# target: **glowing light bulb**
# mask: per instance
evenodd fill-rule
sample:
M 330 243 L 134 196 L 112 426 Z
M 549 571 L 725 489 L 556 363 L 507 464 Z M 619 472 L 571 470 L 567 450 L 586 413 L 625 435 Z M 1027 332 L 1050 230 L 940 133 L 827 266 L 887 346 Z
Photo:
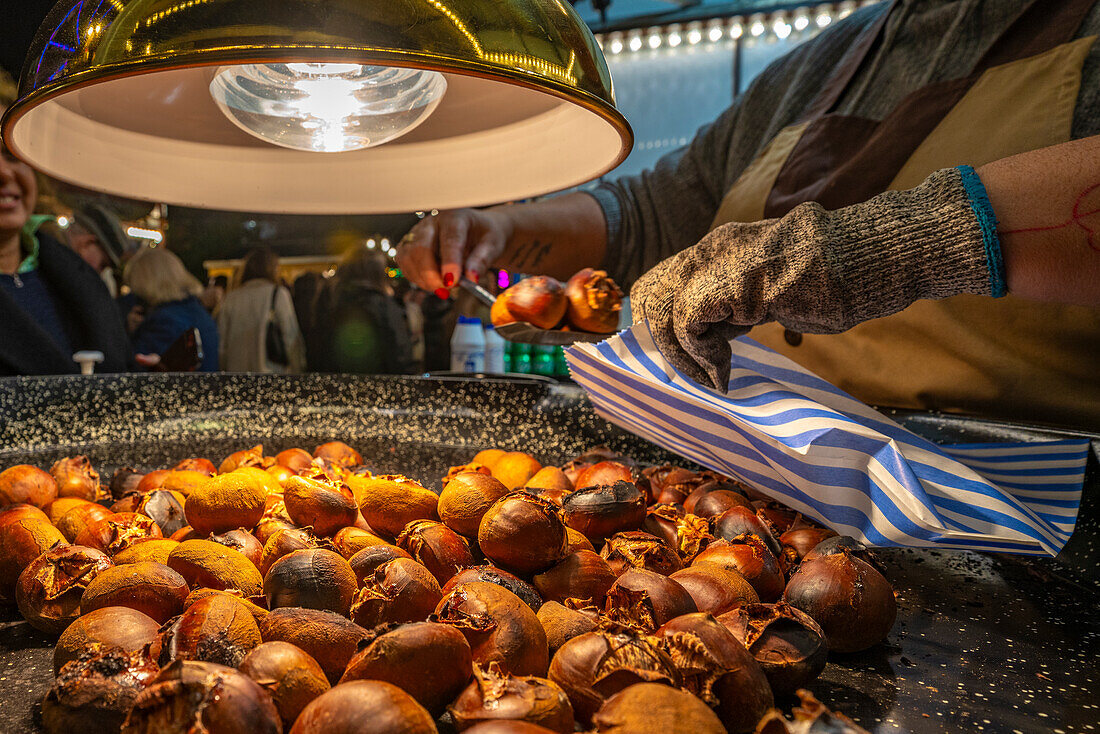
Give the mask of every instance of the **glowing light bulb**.
M 610 50 L 612 54 L 619 54 L 623 49 L 623 44 L 621 39 L 616 38 L 611 41 L 610 46 Z
M 697 29 L 691 29 L 688 34 L 688 40 L 689 44 L 694 45 L 698 44 L 702 39 L 702 33 Z
M 640 36 L 635 36 L 630 39 L 629 43 L 629 47 L 631 51 L 635 52 L 641 49 L 642 45 L 642 40 Z
M 821 13 L 816 16 L 815 22 L 819 28 L 823 28 L 828 25 L 829 25 L 832 20 L 831 16 L 826 13 Z
M 708 37 L 711 42 L 716 42 L 720 40 L 723 35 L 723 30 L 719 27 L 715 26 L 710 29 L 708 33 Z
M 730 38 L 735 40 L 740 38 L 744 32 L 744 28 L 741 22 L 737 21 L 730 26 L 729 33 Z
M 764 33 L 766 29 L 763 23 L 759 21 L 755 21 L 750 27 L 750 34 L 754 37 L 759 37 Z
M 66 228 L 70 225 L 70 220 L 64 216 L 59 216 L 56 221 L 58 225 L 62 228 Z
M 809 26 L 810 20 L 806 15 L 800 15 L 795 18 L 793 25 L 796 30 L 801 31 L 805 30 Z
M 671 32 L 668 38 L 668 42 L 669 46 L 674 48 L 680 45 L 682 41 L 680 34 L 676 32 Z
M 220 68 L 210 86 L 210 93 L 221 110 L 233 123 L 253 136 L 279 146 L 314 152 L 344 152 L 383 144 L 404 135 L 419 125 L 435 110 L 447 87 L 446 78 L 435 72 L 403 68 L 340 63 L 292 63 L 243 65 Z
M 661 38 L 659 33 L 651 33 L 648 37 L 648 46 L 652 49 L 656 49 L 660 46 L 661 42 Z
M 793 27 L 781 19 L 777 19 L 773 25 L 773 31 L 779 39 L 786 39 L 791 33 Z

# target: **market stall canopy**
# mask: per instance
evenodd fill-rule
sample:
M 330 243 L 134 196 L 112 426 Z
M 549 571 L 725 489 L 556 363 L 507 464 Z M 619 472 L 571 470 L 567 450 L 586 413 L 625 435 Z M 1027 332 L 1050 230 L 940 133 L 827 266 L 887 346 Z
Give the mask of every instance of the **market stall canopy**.
M 6 113 L 2 125 L 4 140 L 14 153 L 50 176 L 111 194 L 197 207 L 287 213 L 376 213 L 477 205 L 533 196 L 573 186 L 607 172 L 624 159 L 632 144 L 631 128 L 615 108 L 610 76 L 594 37 L 565 1 L 399 0 L 62 0 L 41 25 L 23 70 L 19 99 Z

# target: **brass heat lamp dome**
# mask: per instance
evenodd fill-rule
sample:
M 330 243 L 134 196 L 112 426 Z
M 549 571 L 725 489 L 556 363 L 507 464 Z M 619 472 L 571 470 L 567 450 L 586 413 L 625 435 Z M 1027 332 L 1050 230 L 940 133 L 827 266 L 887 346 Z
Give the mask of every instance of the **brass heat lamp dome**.
M 565 0 L 60 0 L 39 28 L 22 74 L 19 100 L 3 115 L 2 138 L 15 154 L 49 176 L 114 195 L 195 207 L 245 211 L 330 214 L 394 212 L 479 205 L 534 196 L 580 184 L 612 169 L 630 153 L 633 132 L 614 104 L 611 78 L 595 39 Z

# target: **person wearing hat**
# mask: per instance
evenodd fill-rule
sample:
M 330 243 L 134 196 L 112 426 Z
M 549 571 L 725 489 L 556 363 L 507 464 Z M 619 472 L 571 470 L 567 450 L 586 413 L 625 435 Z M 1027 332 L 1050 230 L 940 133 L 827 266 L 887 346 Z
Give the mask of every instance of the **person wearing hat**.
M 126 236 L 117 217 L 99 204 L 89 204 L 75 211 L 73 224 L 70 226 L 68 236 L 70 247 L 94 270 L 99 274 L 112 297 L 118 298 L 118 287 L 117 272 L 121 270 L 123 256 L 135 250 L 132 240 Z

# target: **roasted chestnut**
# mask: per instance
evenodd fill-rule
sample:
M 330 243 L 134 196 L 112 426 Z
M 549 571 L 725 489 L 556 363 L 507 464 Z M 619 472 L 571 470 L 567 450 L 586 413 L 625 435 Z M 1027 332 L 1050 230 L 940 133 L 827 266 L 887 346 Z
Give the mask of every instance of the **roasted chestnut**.
M 659 538 L 676 551 L 685 562 L 689 562 L 708 544 L 715 539 L 710 532 L 707 520 L 698 516 L 684 513 L 678 505 L 661 504 L 650 507 L 643 523 L 643 530 Z
M 138 492 L 138 486 L 145 474 L 138 473 L 132 467 L 121 467 L 113 474 L 109 484 L 109 488 L 111 496 L 116 499 L 121 499 L 125 495 Z
M 585 466 L 577 471 L 574 481 L 574 487 L 578 490 L 596 486 L 613 485 L 619 482 L 633 483 L 633 470 L 628 466 L 616 461 L 599 461 L 599 462 Z
M 516 595 L 535 612 L 541 607 L 543 600 L 539 592 L 530 584 L 516 576 L 501 569 L 488 565 L 482 565 L 468 568 L 458 572 L 445 583 L 442 588 L 443 597 L 449 595 L 458 585 L 475 581 L 482 581 L 499 585 Z
M 551 657 L 569 640 L 582 634 L 594 631 L 598 628 L 598 615 L 584 612 L 569 608 L 555 601 L 548 601 L 542 605 L 537 615 L 539 620 L 543 627 L 547 637 L 549 652 Z
M 508 452 L 499 457 L 492 465 L 491 470 L 492 476 L 497 479 L 509 490 L 514 490 L 522 487 L 542 469 L 542 465 L 531 455 L 523 452 Z
M 166 565 L 153 562 L 135 562 L 106 569 L 87 584 L 80 601 L 81 612 L 85 614 L 100 608 L 116 606 L 128 607 L 144 613 L 162 624 L 172 617 L 182 612 L 184 602 L 189 593 L 186 580 L 178 573 Z
M 359 642 L 368 636 L 368 631 L 336 613 L 327 611 L 296 608 L 281 608 L 270 612 L 258 623 L 264 642 L 281 641 L 295 645 L 312 657 L 321 667 L 330 682 L 338 681 L 352 657 L 356 654 Z
M 770 602 L 777 600 L 783 592 L 785 580 L 777 559 L 759 537 L 752 534 L 746 533 L 729 540 L 716 541 L 698 554 L 691 565 L 696 566 L 708 563 L 713 563 L 737 571 L 754 587 L 761 601 Z
M 675 663 L 685 688 L 713 707 L 723 725 L 733 734 L 752 731 L 756 723 L 773 704 L 773 695 L 766 678 L 753 657 L 737 639 L 710 614 L 698 613 L 681 616 L 666 623 L 657 632 L 661 645 Z
M 187 524 L 183 504 L 174 492 L 162 489 L 153 491 L 141 497 L 135 511 L 153 519 L 157 524 L 163 535 L 169 536 Z
M 846 553 L 840 553 L 802 562 L 788 583 L 783 595 L 784 601 L 806 613 L 824 629 L 829 649 L 838 652 L 857 652 L 873 646 L 885 640 L 896 618 L 897 604 L 891 585 L 878 571 L 868 564 Z
M 544 572 L 533 577 L 533 582 L 543 600 L 562 602 L 570 598 L 585 600 L 596 606 L 603 606 L 608 591 L 617 578 L 603 558 L 592 551 L 579 551 L 566 556 L 556 565 Z
M 495 448 L 481 450 L 475 454 L 470 463 L 483 465 L 491 470 L 493 464 L 506 453 L 504 450 Z
M 470 645 L 474 661 L 484 666 L 495 662 L 504 671 L 517 675 L 545 675 L 549 659 L 548 646 L 545 632 L 534 611 L 517 596 L 501 586 L 484 582 L 470 582 L 457 587 L 439 603 L 431 620 L 457 627 L 465 636 Z
M 300 448 L 292 448 L 279 452 L 275 457 L 275 464 L 288 468 L 297 474 L 313 464 L 313 456 L 308 452 Z
M 0 506 L 21 503 L 29 504 L 42 509 L 52 502 L 58 497 L 58 487 L 54 478 L 48 473 L 36 467 L 24 464 L 10 467 L 0 473 Z
M 400 475 L 384 475 L 366 478 L 350 475 L 345 479 L 353 492 L 363 517 L 375 531 L 395 538 L 410 521 L 421 519 L 438 519 L 437 508 L 437 496 L 417 482 Z
M 668 577 L 651 571 L 634 568 L 620 575 L 608 592 L 605 608 L 607 616 L 614 621 L 648 633 L 675 617 L 696 612 L 697 608 L 693 599 L 683 586 Z
M 751 533 L 762 539 L 767 545 L 770 551 L 778 558 L 782 552 L 781 546 L 767 524 L 754 512 L 750 509 L 742 507 L 733 507 L 713 519 L 713 535 L 717 538 L 723 540 L 731 540 L 745 533 Z
M 699 611 L 718 615 L 743 604 L 758 602 L 760 597 L 750 583 L 737 571 L 715 564 L 701 564 L 683 569 L 674 573 L 669 577 L 685 588 L 694 600 Z
M 544 678 L 502 674 L 494 664 L 484 668 L 478 665 L 474 671 L 475 679 L 447 709 L 458 731 L 463 731 L 482 721 L 507 720 L 525 721 L 561 734 L 572 734 L 574 727 L 573 712 L 568 698 L 558 685 Z
M 59 497 L 44 508 L 41 512 L 44 512 L 49 522 L 56 526 L 60 519 L 69 511 L 77 507 L 90 505 L 94 503 L 79 497 Z M 37 510 L 30 505 L 14 505 L 10 507 L 16 507 L 23 506 Z
M 537 472 L 525 483 L 524 487 L 530 489 L 550 490 L 566 494 L 574 490 L 574 485 L 561 469 L 555 466 L 545 466 Z
M 163 666 L 174 660 L 199 660 L 235 667 L 241 662 L 246 654 L 261 642 L 261 635 L 254 617 L 241 601 L 227 595 L 213 595 L 194 602 L 181 614 L 163 627 L 158 645 L 158 663 Z
M 328 610 L 347 615 L 357 588 L 355 575 L 345 558 L 332 551 L 316 548 L 293 551 L 275 562 L 264 577 L 263 588 L 270 609 L 285 607 L 298 607 Z
M 800 514 L 794 510 L 774 501 L 760 501 L 754 503 L 758 517 L 769 527 L 773 535 L 777 537 L 788 530 Z
M 332 542 L 333 546 L 344 558 L 349 559 L 362 550 L 371 546 L 390 545 L 386 540 L 366 530 L 353 526 L 340 529 L 333 537 Z
M 575 637 L 564 644 L 553 657 L 547 677 L 561 688 L 570 700 L 577 721 L 586 726 L 606 699 L 634 684 L 644 682 L 658 682 L 673 686 L 679 686 L 680 678 L 672 659 L 649 638 L 627 633 L 596 631 Z
M 805 732 L 829 732 L 833 734 L 870 734 L 841 713 L 831 711 L 814 697 L 808 690 L 798 690 L 797 694 L 801 703 L 791 710 L 795 720 L 789 723 L 780 711 L 772 708 L 758 724 L 756 731 L 760 734 L 801 734 Z
M 491 315 L 495 326 L 514 320 L 529 323 L 541 329 L 553 329 L 561 322 L 566 313 L 568 302 L 563 284 L 554 278 L 540 275 L 524 278 L 507 289 L 498 296 L 493 308 L 499 312 Z
M 340 529 L 351 526 L 358 516 L 358 509 L 352 492 L 346 484 L 295 476 L 288 481 L 283 494 L 286 510 L 292 521 L 301 526 L 312 526 L 315 534 L 321 536 L 332 536 Z
M 216 535 L 209 536 L 209 540 L 237 551 L 241 553 L 258 568 L 261 562 L 264 548 L 254 536 L 242 528 L 238 528 Z
M 154 538 L 140 541 L 114 555 L 112 559 L 115 565 L 122 565 L 140 562 L 153 562 L 166 565 L 168 557 L 173 549 L 179 545 L 178 541 L 165 538 Z
M 295 645 L 280 641 L 264 642 L 252 649 L 239 664 L 238 669 L 266 690 L 270 696 L 278 712 L 286 732 L 307 704 L 329 689 L 330 685 L 322 669 L 314 659 Z
M 384 563 L 397 558 L 411 559 L 410 555 L 405 551 L 393 545 L 385 544 L 368 546 L 354 554 L 349 560 L 349 564 L 355 574 L 358 586 L 363 586 L 366 580 L 374 575 L 375 570 Z
M 733 507 L 742 507 L 751 510 L 751 502 L 741 494 L 727 489 L 719 489 L 705 494 L 695 502 L 692 514 L 707 519 L 720 515 Z
M 184 611 L 199 601 L 214 596 L 223 596 L 228 597 L 241 604 L 251 615 L 259 626 L 270 612 L 266 608 L 266 600 L 262 597 L 252 597 L 245 599 L 237 590 L 220 590 L 205 588 L 199 588 L 191 592 L 186 598 L 183 605 Z
M 0 594 L 10 600 L 14 593 L 17 581 L 21 573 L 39 556 L 56 545 L 64 545 L 66 541 L 62 534 L 45 519 L 39 520 L 29 515 L 28 518 L 13 520 L 0 526 Z
M 418 520 L 408 524 L 396 540 L 397 546 L 405 550 L 417 561 L 426 567 L 442 585 L 460 570 L 473 565 L 474 561 L 467 540 L 440 521 Z
M 795 552 L 798 560 L 802 560 L 811 550 L 824 540 L 839 535 L 831 529 L 802 524 L 797 522 L 789 529 L 779 536 L 779 541 L 783 546 L 792 548 Z
M 63 667 L 42 703 L 42 724 L 48 734 L 70 734 L 75 731 L 84 734 L 117 734 L 127 714 L 138 696 L 158 674 L 160 668 L 144 653 L 132 654 L 116 649 L 94 646 Z
M 822 541 L 803 557 L 802 561 L 809 561 L 819 557 L 841 553 L 847 553 L 867 563 L 884 575 L 886 571 L 872 550 L 858 540 L 849 536 L 833 536 Z
M 773 604 L 746 604 L 718 617 L 718 621 L 730 631 L 757 660 L 774 693 L 778 695 L 791 693 L 815 680 L 825 667 L 828 649 L 823 629 L 808 615 L 784 602 Z
M 313 458 L 322 460 L 323 462 L 347 469 L 353 468 L 364 464 L 363 459 L 359 452 L 341 441 L 332 441 L 317 446 L 313 453 Z
M 361 734 L 436 734 L 437 730 L 431 715 L 408 694 L 395 685 L 386 682 L 356 680 L 338 685 L 312 701 L 302 712 L 289 734 L 331 734 L 338 732 Z
M 75 497 L 92 501 L 100 499 L 101 495 L 99 474 L 94 469 L 86 456 L 76 456 L 62 459 L 54 463 L 51 468 L 50 473 L 56 483 L 58 497 Z
M 162 487 L 167 478 L 174 473 L 172 470 L 162 469 L 158 469 L 141 476 L 133 491 L 138 494 L 144 494 Z M 115 499 L 122 499 L 132 493 L 127 492 Z M 202 477 L 203 483 L 207 479 L 206 475 L 195 473 Z
M 438 582 L 428 569 L 411 559 L 397 558 L 378 566 L 372 576 L 365 579 L 350 608 L 351 617 L 356 623 L 368 628 L 389 622 L 406 622 L 423 621 L 432 613 L 443 596 Z
M 235 589 L 247 597 L 261 595 L 263 580 L 255 565 L 242 553 L 212 541 L 195 539 L 182 542 L 170 552 L 167 565 L 183 576 L 191 587 L 206 587 L 220 590 Z
M 362 650 L 351 659 L 340 683 L 344 683 L 354 680 L 378 680 L 394 684 L 410 695 L 434 716 L 441 714 L 446 706 L 465 688 L 473 674 L 471 649 L 463 634 L 452 626 L 429 622 L 378 626 L 361 644 Z
M 584 268 L 572 276 L 566 284 L 565 291 L 567 302 L 566 318 L 569 324 L 578 330 L 601 334 L 611 334 L 617 330 L 622 306 L 623 293 L 605 271 Z
M 649 732 L 659 732 L 663 734 L 726 734 L 726 730 L 719 718 L 703 701 L 690 693 L 657 683 L 636 683 L 607 699 L 593 717 L 594 734 L 645 734 Z
M 229 473 L 239 468 L 248 466 L 261 467 L 265 464 L 263 453 L 263 449 L 262 445 L 257 445 L 250 448 L 241 450 L 234 452 L 225 458 L 218 467 L 218 474 L 224 474 Z
M 249 474 L 233 472 L 213 477 L 187 495 L 185 506 L 185 514 L 189 525 L 204 536 L 213 533 L 219 533 L 238 528 L 252 528 L 259 522 L 264 513 L 267 494 L 266 487 Z
M 51 517 L 41 509 L 32 505 L 24 503 L 19 503 L 5 506 L 0 511 L 0 525 L 4 525 L 19 520 L 31 520 L 49 523 L 53 523 Z M 93 503 L 85 503 L 89 505 Z
M 438 500 L 438 513 L 442 521 L 455 532 L 470 538 L 476 538 L 482 517 L 492 504 L 510 491 L 497 479 L 482 473 L 467 472 L 459 474 L 445 484 Z
M 15 597 L 20 612 L 30 625 L 46 633 L 56 635 L 60 633 L 81 614 L 81 597 L 86 587 L 101 574 L 113 566 L 109 557 L 95 549 L 73 545 L 57 545 L 36 558 L 20 574 L 15 590 Z
M 176 470 L 165 473 L 156 486 L 150 486 L 146 487 L 139 483 L 139 488 L 144 493 L 160 489 L 177 493 L 185 498 L 208 481 L 211 475 L 201 471 L 187 470 Z
M 488 720 L 476 724 L 470 728 L 465 730 L 466 734 L 554 734 L 554 730 L 522 721 L 512 720 Z
M 613 535 L 603 547 L 600 554 L 607 562 L 613 572 L 618 576 L 631 568 L 641 568 L 667 576 L 683 567 L 679 554 L 658 538 L 642 531 L 629 531 Z
M 519 491 L 502 497 L 490 507 L 482 519 L 478 534 L 478 541 L 481 552 L 495 564 L 521 575 L 530 575 L 548 569 L 563 557 L 567 538 L 566 529 L 553 503 Z
M 153 683 L 138 696 L 122 727 L 122 734 L 183 734 L 187 732 L 247 732 L 251 734 L 281 734 L 279 715 L 268 693 L 249 677 L 229 667 L 207 662 L 189 660 L 175 662 L 160 671 Z
M 135 653 L 157 639 L 159 625 L 155 620 L 140 612 L 126 607 L 107 607 L 84 614 L 71 623 L 61 635 L 55 647 L 53 660 L 55 676 L 64 665 L 95 645 L 120 648 L 128 653 Z
M 212 476 L 217 473 L 216 467 L 209 459 L 195 457 L 182 460 L 172 468 L 176 471 L 193 471 L 202 473 L 208 476 Z
M 72 508 L 56 522 L 56 526 L 69 542 L 75 542 L 77 537 L 89 526 L 113 514 L 112 511 L 101 505 L 89 502 Z
M 570 493 L 562 501 L 562 518 L 566 525 L 581 532 L 592 541 L 593 545 L 600 545 L 609 537 L 620 532 L 636 530 L 641 526 L 646 514 L 645 498 L 633 483 L 619 480 L 612 484 L 589 486 Z
M 266 575 L 271 566 L 278 560 L 293 551 L 302 550 L 319 547 L 321 543 L 313 534 L 309 528 L 289 528 L 280 530 L 272 534 L 265 544 L 258 567 L 261 573 Z
M 595 552 L 595 548 L 590 540 L 582 533 L 571 528 L 566 527 L 566 542 L 565 555 L 581 550 L 586 550 Z

